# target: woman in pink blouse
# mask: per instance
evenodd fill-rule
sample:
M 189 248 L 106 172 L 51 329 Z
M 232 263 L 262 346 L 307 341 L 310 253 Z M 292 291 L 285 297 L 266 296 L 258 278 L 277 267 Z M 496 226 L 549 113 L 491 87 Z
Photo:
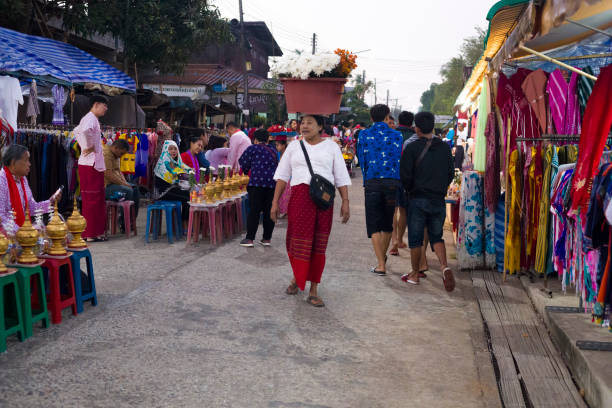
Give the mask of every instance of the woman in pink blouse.
M 11 216 L 11 212 L 15 211 L 15 222 L 19 227 L 24 224 L 27 204 L 30 214 L 40 210 L 47 212 L 52 204 L 62 196 L 60 190 L 47 201 L 37 202 L 35 201 L 28 183 L 27 176 L 30 170 L 30 155 L 27 149 L 21 145 L 14 144 L 7 147 L 3 155 L 3 167 L 0 171 L 0 218 L 3 226 L 7 226 L 7 222 Z

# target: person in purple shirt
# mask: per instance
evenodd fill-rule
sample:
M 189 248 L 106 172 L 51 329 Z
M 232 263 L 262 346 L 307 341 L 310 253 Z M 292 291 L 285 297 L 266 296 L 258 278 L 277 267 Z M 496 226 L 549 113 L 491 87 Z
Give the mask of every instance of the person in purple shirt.
M 276 150 L 268 144 L 270 135 L 266 129 L 257 129 L 254 134 L 254 144 L 248 147 L 239 159 L 239 165 L 245 173 L 250 172 L 250 179 L 247 188 L 248 193 L 250 210 L 247 219 L 247 233 L 246 238 L 241 241 L 240 245 L 244 247 L 253 247 L 261 215 L 263 212 L 263 238 L 259 243 L 264 246 L 270 246 L 271 239 L 275 224 L 271 219 L 270 214 L 276 183 L 273 177 L 278 165 L 278 159 Z

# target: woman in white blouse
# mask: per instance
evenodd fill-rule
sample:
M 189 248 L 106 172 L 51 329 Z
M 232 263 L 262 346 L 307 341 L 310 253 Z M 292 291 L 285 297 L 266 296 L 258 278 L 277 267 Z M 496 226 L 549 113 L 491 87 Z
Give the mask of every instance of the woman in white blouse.
M 310 197 L 309 187 L 311 176 L 299 141 L 294 141 L 288 145 L 275 173 L 276 187 L 271 212 L 271 219 L 275 222 L 279 214 L 279 200 L 290 179 L 291 182 L 291 196 L 288 208 L 288 227 L 286 239 L 286 246 L 293 272 L 294 278 L 285 293 L 295 295 L 300 290 L 304 290 L 307 281 L 311 281 L 308 303 L 320 308 L 325 304 L 318 295 L 317 289 L 325 266 L 325 254 L 333 219 L 333 206 L 326 210 L 319 209 Z M 315 174 L 319 175 L 334 183 L 342 200 L 341 209 L 342 222 L 346 223 L 350 217 L 348 194 L 348 187 L 351 182 L 340 148 L 331 140 L 322 138 L 324 119 L 317 115 L 304 115 L 302 119 L 300 131 Z

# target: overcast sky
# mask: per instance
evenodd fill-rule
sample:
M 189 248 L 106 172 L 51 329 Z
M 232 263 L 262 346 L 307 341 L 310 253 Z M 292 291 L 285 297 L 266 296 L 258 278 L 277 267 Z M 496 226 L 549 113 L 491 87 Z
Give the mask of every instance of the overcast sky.
M 242 0 L 246 21 L 265 21 L 285 54 L 297 48 L 311 52 L 311 34 L 316 33 L 318 37 L 317 51 L 343 48 L 352 51 L 371 50 L 360 54 L 357 60 L 359 73 L 365 70 L 367 80 L 377 79 L 377 89 L 378 101 L 385 101 L 388 88 L 392 106 L 396 97 L 404 110 L 415 110 L 419 107 L 421 94 L 432 83 L 440 80 L 439 71 L 441 65 L 458 53 L 463 39 L 475 34 L 474 26 L 487 27 L 486 14 L 496 0 L 473 0 L 461 2 L 452 0 L 285 0 Z M 238 0 L 213 0 L 224 18 L 239 18 Z M 374 103 L 374 94 L 367 96 L 366 103 Z

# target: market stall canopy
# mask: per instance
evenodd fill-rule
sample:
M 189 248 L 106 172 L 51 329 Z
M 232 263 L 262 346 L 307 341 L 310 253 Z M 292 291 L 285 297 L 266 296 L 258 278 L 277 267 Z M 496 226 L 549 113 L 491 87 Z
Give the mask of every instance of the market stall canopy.
M 471 75 L 455 103 L 455 109 L 466 110 L 473 106 L 479 94 L 483 78 L 487 71 L 496 72 L 500 70 L 503 64 L 514 58 L 524 56 L 525 52 L 518 49 L 519 44 L 542 52 L 569 45 L 592 35 L 594 31 L 567 21 L 568 17 L 582 24 L 604 30 L 612 26 L 612 0 L 548 0 L 537 10 L 533 1 L 523 0 L 504 0 L 495 4 L 488 13 L 487 18 L 490 22 L 484 46 L 484 52 L 474 68 Z
M 52 77 L 70 84 L 78 84 L 95 83 L 127 90 L 134 92 L 136 88 L 134 80 L 126 74 L 98 59 L 84 51 L 69 44 L 43 37 L 29 35 L 0 27 L 0 71 L 9 72 L 18 72 L 23 71 L 35 76 Z

